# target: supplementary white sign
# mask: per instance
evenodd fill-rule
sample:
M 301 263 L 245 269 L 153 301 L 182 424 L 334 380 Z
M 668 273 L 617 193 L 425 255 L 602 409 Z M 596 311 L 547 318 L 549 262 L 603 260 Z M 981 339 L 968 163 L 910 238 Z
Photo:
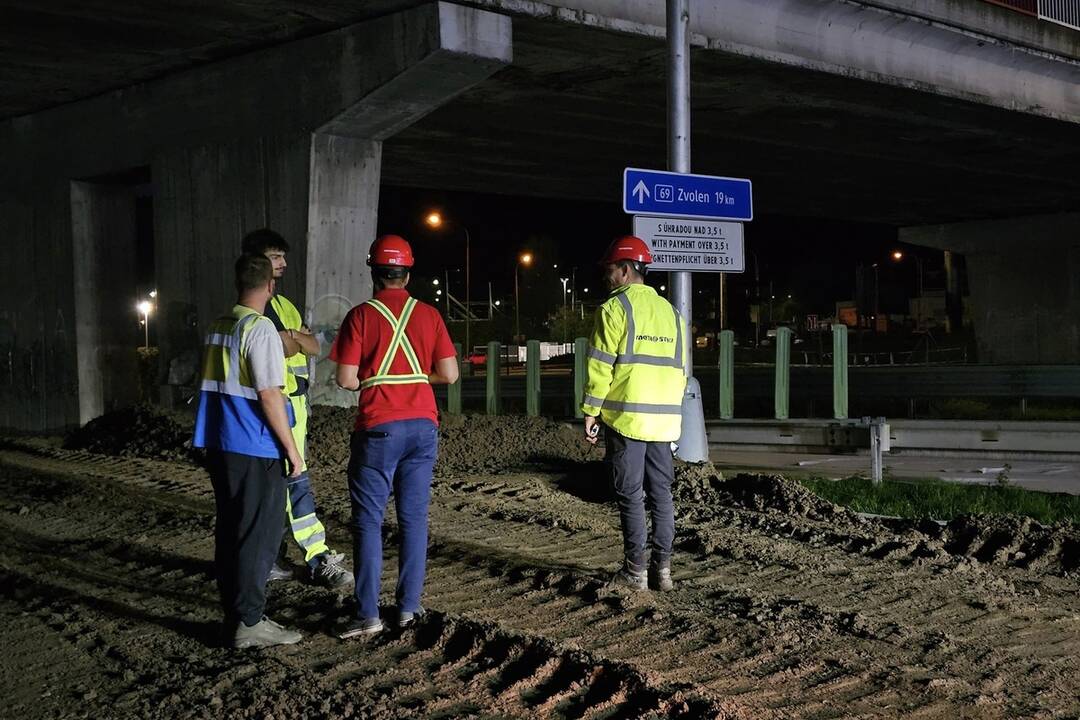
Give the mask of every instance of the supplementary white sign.
M 653 258 L 650 270 L 708 272 L 742 273 L 745 269 L 743 224 L 738 222 L 652 216 L 648 215 L 634 215 L 634 233 L 649 245 Z

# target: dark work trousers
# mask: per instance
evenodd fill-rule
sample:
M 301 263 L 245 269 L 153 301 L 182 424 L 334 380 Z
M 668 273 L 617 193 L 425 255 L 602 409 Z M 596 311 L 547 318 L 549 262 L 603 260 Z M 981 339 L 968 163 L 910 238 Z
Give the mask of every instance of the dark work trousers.
M 215 562 L 217 581 L 226 623 L 242 621 L 249 626 L 259 622 L 264 614 L 266 580 L 276 557 L 284 529 L 282 521 L 285 511 L 286 483 L 281 460 L 211 450 L 208 454 L 208 467 L 214 491 L 216 507 Z
M 652 564 L 665 564 L 670 561 L 674 532 L 674 517 L 672 496 L 673 462 L 670 442 L 649 442 L 627 438 L 609 427 L 605 431 L 606 460 L 611 464 L 615 492 L 619 509 L 624 545 L 624 557 L 630 570 L 637 572 L 645 571 L 646 555 L 646 508 L 653 523 L 650 547 Z

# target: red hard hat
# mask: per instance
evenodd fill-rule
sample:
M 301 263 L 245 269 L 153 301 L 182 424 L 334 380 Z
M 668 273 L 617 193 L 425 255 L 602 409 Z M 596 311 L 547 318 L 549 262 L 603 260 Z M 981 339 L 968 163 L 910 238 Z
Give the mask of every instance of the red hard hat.
M 397 235 L 389 235 L 379 236 L 371 246 L 367 260 L 367 266 L 392 266 L 410 268 L 414 265 L 414 260 L 411 247 L 405 239 Z
M 602 264 L 609 264 L 626 260 L 649 265 L 653 260 L 647 244 L 640 238 L 631 235 L 627 235 L 615 239 L 608 248 L 602 260 Z

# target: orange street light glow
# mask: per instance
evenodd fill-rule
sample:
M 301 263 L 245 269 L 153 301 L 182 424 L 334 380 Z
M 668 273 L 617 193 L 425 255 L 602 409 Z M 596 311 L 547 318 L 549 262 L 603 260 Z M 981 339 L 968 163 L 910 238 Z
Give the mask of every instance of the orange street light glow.
M 430 212 L 425 217 L 425 223 L 431 227 L 436 228 L 440 227 L 443 223 L 443 219 L 440 213 L 436 212 Z
M 526 252 L 521 254 L 520 259 L 521 264 L 528 266 L 532 263 L 533 258 L 532 253 Z

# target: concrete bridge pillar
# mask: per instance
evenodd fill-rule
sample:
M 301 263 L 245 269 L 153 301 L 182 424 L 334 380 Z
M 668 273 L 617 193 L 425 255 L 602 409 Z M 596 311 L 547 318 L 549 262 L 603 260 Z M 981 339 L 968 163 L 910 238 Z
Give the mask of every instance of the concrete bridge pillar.
M 1080 364 L 1080 214 L 1073 213 L 907 228 L 900 230 L 900 241 L 937 248 L 961 255 L 966 259 L 971 311 L 980 362 L 999 364 Z
M 308 216 L 306 303 L 311 327 L 322 338 L 324 360 L 334 336 L 350 307 L 372 296 L 372 283 L 365 260 L 376 233 L 383 142 L 508 64 L 512 58 L 510 17 L 445 3 L 436 3 L 421 9 L 423 20 L 401 27 L 402 37 L 389 38 L 372 52 L 398 57 L 397 47 L 424 44 L 429 50 L 422 58 L 403 65 L 395 76 L 326 122 L 312 135 Z M 355 394 L 339 390 L 333 380 L 334 364 L 318 361 L 313 376 L 311 402 L 347 406 L 355 404 Z

